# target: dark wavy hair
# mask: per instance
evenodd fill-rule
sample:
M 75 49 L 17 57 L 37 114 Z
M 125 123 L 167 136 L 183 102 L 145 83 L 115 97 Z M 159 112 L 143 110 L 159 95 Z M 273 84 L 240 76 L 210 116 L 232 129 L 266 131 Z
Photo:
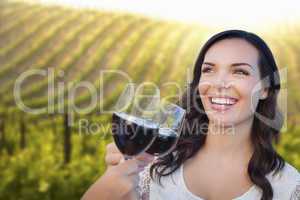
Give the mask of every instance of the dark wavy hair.
M 208 124 L 208 118 L 205 112 L 199 112 L 204 110 L 198 91 L 198 85 L 201 75 L 201 67 L 206 53 L 212 45 L 221 40 L 235 38 L 242 39 L 253 45 L 259 51 L 259 67 L 261 79 L 267 79 L 268 97 L 259 101 L 256 110 L 258 114 L 272 120 L 273 124 L 266 124 L 255 115 L 251 130 L 251 141 L 254 151 L 248 165 L 248 174 L 252 182 L 262 190 L 262 196 L 261 200 L 271 200 L 273 197 L 273 190 L 271 185 L 266 176 L 270 172 L 278 173 L 284 167 L 285 163 L 283 159 L 275 150 L 273 146 L 273 142 L 278 143 L 279 139 L 280 130 L 283 124 L 283 118 L 278 108 L 277 102 L 277 98 L 280 88 L 280 79 L 278 69 L 275 60 L 271 51 L 265 42 L 260 37 L 255 34 L 241 30 L 227 30 L 219 33 L 211 37 L 203 46 L 194 65 L 193 78 L 191 82 L 187 84 L 185 92 L 177 103 L 187 110 L 185 121 L 183 123 L 182 133 L 174 150 L 167 155 L 158 159 L 150 168 L 150 175 L 153 180 L 157 179 L 161 185 L 161 177 L 170 175 L 180 167 L 182 163 L 196 154 L 201 148 L 205 144 L 207 128 L 200 129 L 195 124 L 201 125 Z

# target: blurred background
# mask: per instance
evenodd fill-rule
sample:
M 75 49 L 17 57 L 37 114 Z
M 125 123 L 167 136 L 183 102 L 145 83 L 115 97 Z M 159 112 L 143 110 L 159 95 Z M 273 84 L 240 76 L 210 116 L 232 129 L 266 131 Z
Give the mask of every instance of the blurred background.
M 111 114 L 102 111 L 111 109 L 127 80 L 125 76 L 114 73 L 100 74 L 109 70 L 117 70 L 125 73 L 135 82 L 151 81 L 159 85 L 163 95 L 177 95 L 178 88 L 163 85 L 169 81 L 174 81 L 184 88 L 198 52 L 204 42 L 215 33 L 228 29 L 243 29 L 258 34 L 268 43 L 275 56 L 279 68 L 284 69 L 283 81 L 283 90 L 288 96 L 284 108 L 286 123 L 282 133 L 280 143 L 275 146 L 278 152 L 292 165 L 300 169 L 300 55 L 300 5 L 295 1 L 226 1 L 220 2 L 213 0 L 198 3 L 188 0 L 179 2 L 150 0 L 133 1 L 125 0 L 50 1 L 18 1 L 0 0 L 0 199 L 48 200 L 79 199 L 91 184 L 102 175 L 105 170 L 104 157 L 106 144 L 112 141 L 110 133 L 110 124 Z M 70 103 L 83 111 L 70 112 Z M 91 109 L 87 109 L 93 101 L 96 93 L 96 103 Z M 79 86 L 72 89 L 77 83 L 84 83 Z

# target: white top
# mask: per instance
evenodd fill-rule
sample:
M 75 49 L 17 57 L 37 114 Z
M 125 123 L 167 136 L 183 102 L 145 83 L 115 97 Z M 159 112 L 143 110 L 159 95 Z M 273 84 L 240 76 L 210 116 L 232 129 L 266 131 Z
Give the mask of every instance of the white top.
M 162 186 L 150 179 L 150 189 L 149 194 L 150 200 L 204 200 L 204 199 L 194 194 L 187 188 L 183 175 L 183 165 L 170 175 L 162 178 L 161 179 Z M 272 186 L 274 195 L 272 200 L 300 200 L 300 175 L 298 171 L 292 166 L 286 162 L 284 168 L 276 176 L 272 176 L 272 173 L 266 175 Z M 260 188 L 254 185 L 246 192 L 242 195 L 233 199 L 234 200 L 261 200 L 261 195 Z M 147 198 L 141 198 L 144 199 L 149 199 Z

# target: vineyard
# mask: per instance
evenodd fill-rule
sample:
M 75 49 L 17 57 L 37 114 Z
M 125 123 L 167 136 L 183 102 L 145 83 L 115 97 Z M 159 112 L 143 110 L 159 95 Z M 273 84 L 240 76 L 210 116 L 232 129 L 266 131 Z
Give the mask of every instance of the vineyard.
M 177 91 L 175 87 L 164 85 L 168 81 L 174 81 L 184 88 L 194 61 L 201 46 L 209 36 L 217 31 L 197 25 L 148 18 L 140 15 L 86 9 L 82 9 L 7 1 L 0 1 L 0 170 L 0 199 L 23 199 L 27 200 L 54 199 L 80 199 L 85 190 L 105 171 L 104 159 L 105 145 L 112 140 L 109 131 L 110 115 L 101 111 L 111 109 L 122 90 L 127 79 L 120 74 L 107 72 L 117 70 L 126 74 L 136 83 L 151 81 L 160 86 L 162 95 L 175 95 Z M 259 33 L 269 44 L 281 68 L 287 67 L 287 81 L 283 84 L 288 92 L 287 112 L 287 129 L 282 133 L 281 141 L 276 147 L 281 155 L 290 163 L 300 169 L 300 65 L 300 21 L 298 25 L 277 27 L 267 32 Z M 22 106 L 36 112 L 30 112 L 20 108 L 20 103 L 16 98 L 17 84 L 21 81 L 18 98 L 22 100 Z M 83 119 L 87 119 L 94 131 L 88 131 L 80 126 Z M 96 103 L 92 109 L 87 109 L 94 97 L 97 93 Z M 71 103 L 83 112 L 74 112 L 70 109 Z M 74 87 L 78 83 L 85 83 L 85 87 Z M 88 90 L 91 85 L 94 90 Z M 49 89 L 49 84 L 54 87 Z

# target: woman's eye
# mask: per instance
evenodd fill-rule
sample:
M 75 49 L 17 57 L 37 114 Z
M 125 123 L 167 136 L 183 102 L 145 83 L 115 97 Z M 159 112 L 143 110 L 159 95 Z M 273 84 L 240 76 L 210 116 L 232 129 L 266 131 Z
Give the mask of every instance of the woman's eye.
M 213 70 L 209 67 L 204 67 L 201 72 L 203 73 L 207 73 L 212 71 Z
M 246 76 L 250 74 L 248 72 L 244 70 L 238 69 L 239 70 L 235 70 L 234 73 L 237 74 L 242 75 L 246 75 Z

